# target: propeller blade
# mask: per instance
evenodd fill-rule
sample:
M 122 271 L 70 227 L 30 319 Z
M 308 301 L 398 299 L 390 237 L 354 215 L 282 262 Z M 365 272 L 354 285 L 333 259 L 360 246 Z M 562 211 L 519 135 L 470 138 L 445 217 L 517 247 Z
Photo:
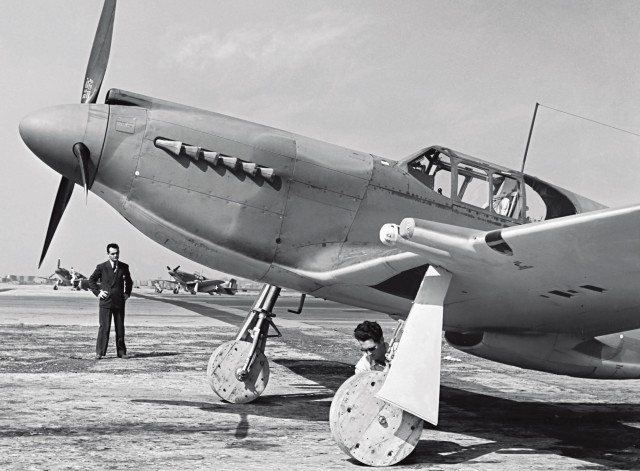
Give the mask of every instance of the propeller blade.
M 88 173 L 88 164 L 90 157 L 90 152 L 86 145 L 80 142 L 73 145 L 73 152 L 77 159 L 78 159 L 82 177 L 83 185 L 85 192 L 85 204 L 87 203 L 88 193 L 88 183 L 87 179 Z
M 168 271 L 172 271 L 170 267 L 168 266 L 166 267 Z
M 44 259 L 59 222 L 70 199 L 74 188 L 75 183 L 65 177 L 62 177 L 54 203 L 49 223 L 38 268 L 40 268 Z
M 95 103 L 105 74 L 110 52 L 115 14 L 116 0 L 105 0 L 103 8 L 96 32 L 88 64 L 84 82 L 81 103 Z

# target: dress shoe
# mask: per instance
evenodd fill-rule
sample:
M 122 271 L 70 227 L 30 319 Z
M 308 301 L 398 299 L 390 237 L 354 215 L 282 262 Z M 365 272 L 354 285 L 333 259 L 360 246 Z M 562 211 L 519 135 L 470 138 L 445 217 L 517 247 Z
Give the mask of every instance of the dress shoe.
M 102 355 L 96 354 L 95 357 L 96 360 L 98 360 L 102 359 Z
M 128 358 L 127 354 L 121 354 L 123 355 L 118 355 L 119 358 L 124 359 L 128 359 Z

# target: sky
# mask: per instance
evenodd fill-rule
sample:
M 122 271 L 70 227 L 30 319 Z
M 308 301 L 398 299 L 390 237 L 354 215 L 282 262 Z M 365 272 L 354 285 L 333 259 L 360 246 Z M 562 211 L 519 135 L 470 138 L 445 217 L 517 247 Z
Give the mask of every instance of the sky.
M 137 0 L 118 3 L 109 65 L 98 102 L 102 102 L 108 88 L 119 88 L 245 119 L 395 160 L 431 145 L 441 145 L 511 168 L 520 169 L 535 103 L 593 120 L 589 121 L 543 107 L 539 109 L 527 159 L 526 172 L 613 207 L 640 202 L 640 136 L 640 63 L 636 55 L 640 39 L 640 1 L 541 0 L 412 0 L 287 1 Z M 96 264 L 106 259 L 106 242 L 117 241 L 121 247 L 121 259 L 131 264 L 134 279 L 167 277 L 165 265 L 217 275 L 214 267 L 203 267 L 172 252 L 145 237 L 92 192 L 85 205 L 83 190 L 77 186 L 40 270 L 37 266 L 60 176 L 33 155 L 21 140 L 17 128 L 22 117 L 43 107 L 80 101 L 83 78 L 102 5 L 100 0 L 8 0 L 0 17 L 0 142 L 3 150 L 0 160 L 0 273 L 49 276 L 60 258 L 63 265 L 89 274 Z

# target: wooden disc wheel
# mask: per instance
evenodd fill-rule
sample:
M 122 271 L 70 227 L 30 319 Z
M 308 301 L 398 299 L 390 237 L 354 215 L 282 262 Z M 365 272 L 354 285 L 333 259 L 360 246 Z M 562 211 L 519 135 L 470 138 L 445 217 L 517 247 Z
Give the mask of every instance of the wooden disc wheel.
M 251 348 L 251 343 L 243 341 L 230 341 L 222 344 L 213 352 L 208 363 L 207 374 L 209 383 L 214 392 L 222 399 L 232 403 L 248 403 L 259 397 L 266 387 L 269 379 L 269 365 L 267 357 L 261 352 L 257 352 L 254 360 L 250 367 L 247 375 L 242 381 L 237 378 L 236 372 L 243 367 Z
M 362 463 L 372 466 L 388 466 L 398 463 L 413 451 L 422 433 L 423 420 L 395 406 L 375 397 L 386 377 L 385 372 L 372 371 L 358 374 L 348 379 L 337 391 L 332 402 L 330 412 L 330 425 L 333 436 L 339 447 L 347 454 Z

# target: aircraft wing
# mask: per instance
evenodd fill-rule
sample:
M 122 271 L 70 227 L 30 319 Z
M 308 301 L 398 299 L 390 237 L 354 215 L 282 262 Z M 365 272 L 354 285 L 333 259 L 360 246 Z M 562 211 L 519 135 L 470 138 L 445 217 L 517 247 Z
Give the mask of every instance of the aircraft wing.
M 155 279 L 153 280 L 149 280 L 153 283 L 170 284 L 181 284 L 177 281 L 173 280 Z
M 431 264 L 445 269 L 453 274 L 452 286 L 447 296 L 445 315 L 445 328 L 461 330 L 524 329 L 543 331 L 574 331 L 579 324 L 585 334 L 597 335 L 611 332 L 609 325 L 615 325 L 618 332 L 627 325 L 628 330 L 639 327 L 640 301 L 637 284 L 640 273 L 640 204 L 623 208 L 608 209 L 535 223 L 489 231 L 482 231 L 417 219 L 404 219 L 399 226 L 388 224 L 381 229 L 381 240 L 385 243 L 422 256 Z

